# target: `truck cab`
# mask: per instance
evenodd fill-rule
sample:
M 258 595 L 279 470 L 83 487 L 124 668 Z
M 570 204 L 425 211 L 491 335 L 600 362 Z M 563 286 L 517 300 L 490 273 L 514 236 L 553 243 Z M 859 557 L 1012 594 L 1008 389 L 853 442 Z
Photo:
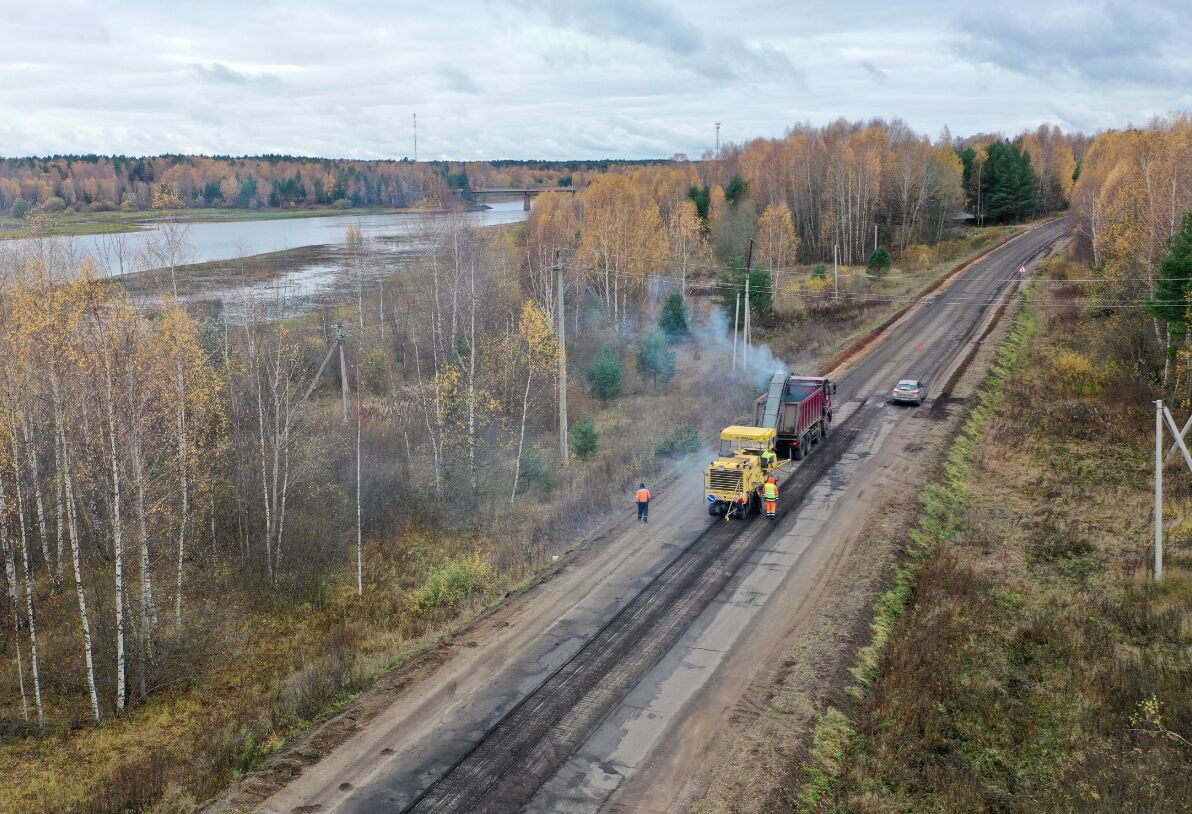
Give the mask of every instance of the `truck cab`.
M 711 516 L 744 517 L 751 511 L 760 511 L 762 488 L 769 473 L 762 459 L 763 452 L 775 450 L 776 431 L 770 428 L 739 426 L 730 426 L 721 431 L 719 456 L 709 464 L 705 476 L 705 496 Z

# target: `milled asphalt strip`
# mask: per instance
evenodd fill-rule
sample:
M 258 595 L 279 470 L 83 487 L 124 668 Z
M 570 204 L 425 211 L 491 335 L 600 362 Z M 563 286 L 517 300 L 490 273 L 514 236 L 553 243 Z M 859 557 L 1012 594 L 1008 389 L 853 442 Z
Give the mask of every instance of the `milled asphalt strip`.
M 581 743 L 630 688 L 671 648 L 685 629 L 724 586 L 761 541 L 773 531 L 774 525 L 757 518 L 740 533 L 738 523 L 714 523 L 574 656 L 504 717 L 454 768 L 429 787 L 406 811 L 414 812 L 517 811 Z M 831 433 L 812 457 L 793 474 L 784 488 L 801 495 L 832 466 L 837 452 L 848 448 L 854 435 L 864 427 L 866 410 L 858 410 Z M 799 501 L 790 501 L 779 514 L 794 510 Z

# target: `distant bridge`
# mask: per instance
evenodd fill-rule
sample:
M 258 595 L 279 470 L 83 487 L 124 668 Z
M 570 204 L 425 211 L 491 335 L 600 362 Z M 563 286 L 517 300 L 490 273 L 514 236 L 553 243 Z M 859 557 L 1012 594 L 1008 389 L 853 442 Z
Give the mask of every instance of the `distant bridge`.
M 531 208 L 531 197 L 544 192 L 562 192 L 575 194 L 583 189 L 569 186 L 565 187 L 545 188 L 540 187 L 530 188 L 485 188 L 481 189 L 469 188 L 463 191 L 469 195 L 512 195 L 521 194 L 523 198 L 524 210 L 528 212 Z

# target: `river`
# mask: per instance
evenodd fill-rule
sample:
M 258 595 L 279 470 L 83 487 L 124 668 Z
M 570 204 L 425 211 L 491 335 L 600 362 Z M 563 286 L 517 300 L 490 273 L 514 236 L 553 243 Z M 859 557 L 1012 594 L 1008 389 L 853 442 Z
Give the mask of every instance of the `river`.
M 189 277 L 184 273 L 179 278 L 179 293 L 184 302 L 204 302 L 224 312 L 229 320 L 240 321 L 246 299 L 284 299 L 277 316 L 291 316 L 343 299 L 335 294 L 339 268 L 334 259 L 335 249 L 343 245 L 348 227 L 357 225 L 374 248 L 388 257 L 390 262 L 375 264 L 377 278 L 394 272 L 422 245 L 420 239 L 444 216 L 424 213 L 388 213 L 360 215 L 335 215 L 255 220 L 190 223 L 186 231 L 182 264 L 211 263 L 287 251 L 280 262 L 272 263 L 268 274 Z M 113 235 L 66 236 L 51 239 L 65 256 L 93 256 L 98 267 L 117 276 L 122 265 L 126 270 L 146 267 L 147 249 L 154 240 L 160 241 L 161 226 L 150 225 L 142 231 Z M 520 196 L 513 200 L 487 202 L 490 208 L 466 213 L 465 217 L 478 227 L 524 222 L 527 216 Z M 136 285 L 130 287 L 137 302 L 152 306 L 161 296 Z M 0 251 L 23 249 L 27 240 L 0 241 Z

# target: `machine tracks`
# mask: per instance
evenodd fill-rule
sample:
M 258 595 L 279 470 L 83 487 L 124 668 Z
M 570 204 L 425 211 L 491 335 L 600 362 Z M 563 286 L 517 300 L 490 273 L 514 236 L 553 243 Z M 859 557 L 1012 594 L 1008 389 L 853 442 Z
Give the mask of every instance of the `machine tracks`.
M 741 565 L 787 514 L 797 509 L 806 490 L 822 477 L 865 426 L 872 407 L 864 404 L 817 445 L 816 452 L 783 483 L 784 499 L 775 522 L 758 516 L 746 521 L 713 522 L 663 571 L 609 621 L 575 655 L 520 702 L 447 772 L 403 810 L 412 814 L 482 811 L 517 812 L 571 755 L 645 673 L 658 663 L 693 621 L 721 591 Z

